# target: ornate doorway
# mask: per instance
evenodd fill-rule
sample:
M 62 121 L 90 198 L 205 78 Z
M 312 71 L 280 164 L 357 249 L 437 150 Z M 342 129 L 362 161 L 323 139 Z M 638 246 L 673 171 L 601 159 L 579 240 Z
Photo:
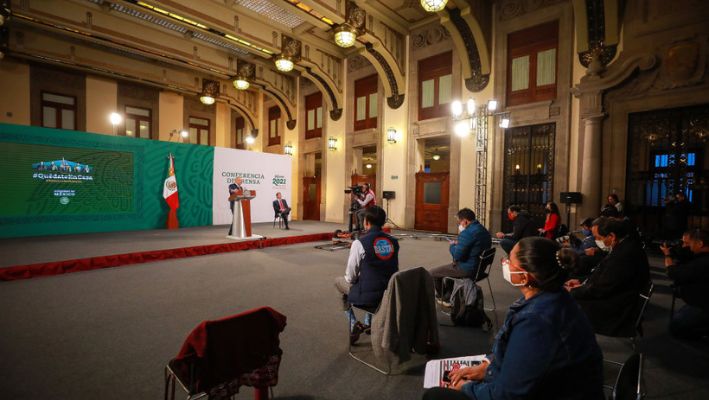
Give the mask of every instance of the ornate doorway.
M 702 217 L 706 215 L 709 208 L 709 199 L 707 195 L 707 180 L 709 173 L 709 148 L 707 141 L 709 134 L 709 105 L 698 106 L 629 114 L 628 122 L 628 144 L 626 186 L 626 201 L 629 215 L 642 231 L 652 236 L 661 236 L 665 223 L 665 200 L 679 192 L 683 192 L 690 204 L 688 227 L 702 227 Z
M 511 128 L 505 131 L 504 149 L 505 149 L 503 198 L 502 227 L 505 232 L 511 231 L 511 224 L 507 217 L 506 208 L 511 205 L 516 205 L 530 212 L 533 218 L 543 221 L 545 216 L 544 211 L 544 204 L 552 200 L 553 188 L 555 123 Z

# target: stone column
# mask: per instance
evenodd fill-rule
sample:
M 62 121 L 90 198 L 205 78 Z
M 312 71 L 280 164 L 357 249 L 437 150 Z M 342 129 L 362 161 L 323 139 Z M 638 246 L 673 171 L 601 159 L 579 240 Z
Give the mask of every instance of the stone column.
M 583 152 L 581 158 L 581 191 L 583 195 L 583 202 L 580 210 L 582 218 L 599 215 L 601 205 L 600 200 L 604 194 L 601 193 L 602 171 L 602 121 L 604 117 L 604 113 L 595 113 L 597 114 L 587 115 L 582 117 L 583 127 Z

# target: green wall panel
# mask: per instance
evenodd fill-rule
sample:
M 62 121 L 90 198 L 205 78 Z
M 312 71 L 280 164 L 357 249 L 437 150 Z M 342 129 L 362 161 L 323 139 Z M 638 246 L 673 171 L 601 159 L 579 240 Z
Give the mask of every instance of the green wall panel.
M 212 225 L 212 184 L 214 147 L 183 144 L 36 127 L 0 124 L 0 200 L 0 237 L 14 237 L 128 230 L 159 229 L 165 227 L 168 209 L 162 196 L 163 182 L 168 172 L 168 153 L 174 154 L 180 202 L 178 216 L 181 227 Z M 42 162 L 60 160 L 66 157 L 68 172 L 53 170 Z M 88 173 L 81 168 L 86 165 L 91 166 Z

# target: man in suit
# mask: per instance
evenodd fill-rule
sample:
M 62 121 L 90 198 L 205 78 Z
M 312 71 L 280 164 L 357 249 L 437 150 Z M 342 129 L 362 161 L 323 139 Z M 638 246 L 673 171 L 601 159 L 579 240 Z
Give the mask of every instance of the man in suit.
M 282 216 L 285 226 L 285 230 L 289 230 L 288 219 L 291 209 L 287 204 L 286 200 L 282 199 L 282 195 L 279 191 L 276 195 L 276 200 L 273 201 L 273 208 L 275 213 L 275 217 Z
M 457 214 L 459 235 L 457 241 L 450 241 L 449 251 L 452 257 L 453 263 L 434 268 L 429 271 L 434 280 L 434 285 L 437 298 L 441 298 L 442 286 L 443 277 L 463 278 L 466 277 L 474 277 L 477 272 L 480 254 L 485 250 L 491 248 L 491 236 L 487 229 L 478 222 L 473 211 L 467 208 L 463 208 Z
M 596 239 L 610 249 L 608 254 L 591 273 L 590 277 L 583 283 L 577 280 L 571 280 L 566 283 L 566 287 L 587 315 L 596 333 L 611 336 L 633 336 L 635 332 L 635 320 L 640 292 L 645 289 L 650 281 L 650 276 L 648 259 L 640 241 L 628 235 L 627 226 L 622 220 L 607 219 L 598 225 Z
M 501 240 L 500 242 L 500 246 L 508 255 L 516 243 L 523 238 L 538 235 L 537 227 L 528 212 L 517 206 L 510 206 L 507 211 L 508 219 L 513 222 L 513 232 L 509 233 L 497 232 L 496 237 Z
M 243 191 L 244 189 L 242 185 L 243 181 L 241 177 L 237 177 L 236 179 L 235 177 L 234 183 L 230 184 L 228 187 L 229 194 L 230 196 L 239 191 Z M 230 209 L 233 215 L 234 211 L 234 205 L 235 201 L 230 201 Z M 228 235 L 232 236 L 232 224 L 230 224 L 229 232 Z

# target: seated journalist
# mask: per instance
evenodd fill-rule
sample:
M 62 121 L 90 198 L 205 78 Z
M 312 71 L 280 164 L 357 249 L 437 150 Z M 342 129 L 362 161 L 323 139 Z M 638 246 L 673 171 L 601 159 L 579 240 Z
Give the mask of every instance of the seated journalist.
M 664 264 L 667 270 L 667 275 L 673 280 L 678 295 L 687 304 L 675 312 L 670 323 L 670 333 L 677 338 L 688 339 L 697 339 L 709 335 L 709 296 L 707 296 L 706 283 L 709 279 L 709 232 L 705 230 L 696 229 L 686 232 L 683 236 L 684 247 L 689 249 L 693 255 L 691 259 L 675 261 L 671 254 L 671 250 L 667 245 L 663 245 L 661 249 L 665 257 Z
M 357 320 L 350 305 L 363 306 L 375 308 L 379 305 L 392 275 L 398 271 L 398 259 L 399 245 L 397 240 L 381 230 L 386 220 L 386 213 L 380 206 L 373 206 L 365 209 L 364 213 L 364 225 L 365 231 L 358 240 L 354 240 L 351 246 L 345 275 L 335 278 L 335 286 L 341 295 L 341 299 L 346 316 L 350 322 L 350 341 L 353 345 L 358 339 L 361 333 L 367 331 L 371 325 L 371 314 L 367 313 L 363 324 Z
M 423 400 L 454 399 L 526 399 L 553 400 L 558 399 L 599 400 L 604 398 L 603 387 L 602 354 L 588 319 L 573 299 L 563 288 L 568 273 L 578 257 L 572 249 L 564 248 L 554 241 L 539 237 L 529 237 L 519 241 L 510 252 L 510 260 L 503 260 L 503 276 L 506 281 L 520 290 L 522 296 L 511 305 L 503 325 L 496 336 L 492 351 L 480 365 L 461 369 L 450 374 L 453 389 L 435 388 L 426 390 Z
M 449 251 L 452 258 L 452 263 L 437 267 L 429 271 L 434 280 L 434 285 L 437 298 L 440 298 L 442 289 L 442 281 L 444 277 L 462 278 L 469 277 L 475 277 L 480 259 L 480 254 L 485 250 L 491 248 L 491 236 L 487 229 L 478 222 L 473 211 L 467 208 L 463 208 L 457 214 L 459 235 L 456 241 L 450 241 Z
M 641 242 L 629 236 L 627 231 L 628 225 L 622 221 L 610 218 L 604 220 L 598 225 L 596 239 L 610 249 L 608 254 L 591 273 L 588 279 L 583 283 L 574 279 L 567 282 L 566 286 L 589 318 L 596 333 L 611 336 L 633 336 L 635 332 L 635 316 L 640 292 L 646 287 L 650 280 L 648 259 Z

